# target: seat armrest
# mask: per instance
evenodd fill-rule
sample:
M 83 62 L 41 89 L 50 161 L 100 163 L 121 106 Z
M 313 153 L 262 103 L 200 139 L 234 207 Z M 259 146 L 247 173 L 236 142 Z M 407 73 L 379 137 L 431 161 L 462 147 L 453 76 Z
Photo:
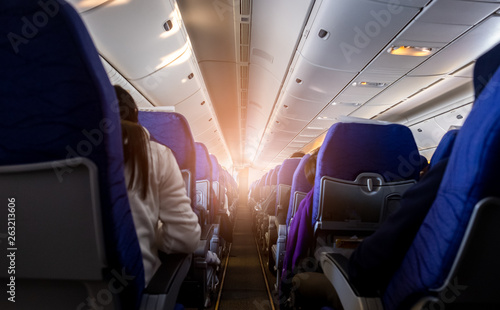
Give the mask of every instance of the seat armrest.
M 360 310 L 373 309 L 383 309 L 381 299 L 376 297 L 367 297 L 359 296 L 356 289 L 349 280 L 347 276 L 348 259 L 341 254 L 324 252 L 321 255 L 320 263 L 325 275 L 335 288 L 344 309 Z
M 275 256 L 276 268 L 279 270 L 281 270 L 283 264 L 283 260 L 286 249 L 285 250 L 286 244 L 286 237 L 287 229 L 286 225 L 279 225 L 278 228 L 278 233 L 276 245 L 277 245 L 276 258 Z
M 189 270 L 192 258 L 192 254 L 166 254 L 162 252 L 159 252 L 159 256 L 162 263 L 159 268 L 153 276 L 145 290 L 142 297 L 140 309 L 172 309 L 174 308 L 181 285 Z
M 206 255 L 210 247 L 210 240 L 199 240 L 198 243 L 197 247 L 194 253 L 194 257 L 206 257 Z
M 200 240 L 211 240 L 214 233 L 214 224 L 210 224 L 208 225 L 204 225 L 202 228 L 201 234 L 200 236 Z

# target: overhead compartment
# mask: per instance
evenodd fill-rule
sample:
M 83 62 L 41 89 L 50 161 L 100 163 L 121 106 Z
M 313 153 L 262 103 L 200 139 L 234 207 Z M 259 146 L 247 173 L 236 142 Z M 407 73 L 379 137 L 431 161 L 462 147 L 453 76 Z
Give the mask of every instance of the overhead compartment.
M 311 4 L 312 0 L 252 0 L 252 7 L 251 40 L 250 63 L 264 68 L 270 72 L 277 80 L 282 81 L 294 52 L 297 42 L 301 35 L 303 27 L 306 22 Z
M 319 8 L 312 24 L 307 26 L 310 28 L 308 36 L 300 50 L 300 52 L 307 60 L 315 65 L 337 70 L 352 71 L 360 71 L 372 60 L 373 56 L 379 53 L 401 30 L 419 12 L 419 8 L 413 8 L 391 3 L 383 3 L 365 0 L 323 0 Z
M 286 132 L 290 132 L 296 134 L 300 132 L 308 123 L 308 121 L 304 121 L 293 119 L 287 118 L 282 116 L 278 116 L 277 118 L 273 120 L 273 124 L 269 127 L 271 127 L 271 132 L 280 131 Z
M 413 134 L 416 143 L 419 149 L 425 149 L 433 147 L 436 147 L 443 136 L 447 132 L 444 130 L 436 123 L 434 119 L 430 119 L 425 121 L 424 121 L 409 127 Z
M 261 133 L 258 137 L 261 137 L 270 115 L 279 90 L 280 82 L 274 78 L 272 74 L 263 67 L 256 65 L 250 65 L 250 74 L 248 90 L 248 97 L 249 103 L 247 109 L 247 127 L 262 128 Z
M 192 131 L 194 131 L 197 125 L 197 121 L 202 117 L 207 119 L 211 117 L 211 112 L 209 108 L 209 105 L 206 101 L 206 99 L 202 90 L 198 90 L 197 92 L 188 98 L 181 102 L 175 106 L 175 111 L 185 116 L 190 122 L 190 126 Z
M 356 76 L 357 72 L 352 72 L 340 71 L 317 66 L 308 61 L 300 55 L 286 84 L 286 91 L 293 96 L 304 100 L 328 103 Z
M 442 128 L 443 130 L 448 131 L 451 126 L 462 126 L 465 120 L 469 114 L 472 108 L 472 104 L 468 104 L 466 105 L 437 116 L 434 119 L 438 126 Z
M 68 2 L 75 8 L 78 13 L 82 13 L 90 10 L 104 4 L 105 3 L 110 2 L 110 3 L 114 1 L 115 0 L 90 0 L 92 1 L 86 0 L 65 0 Z
M 392 105 L 364 105 L 349 115 L 350 116 L 358 117 L 361 118 L 365 118 L 369 119 L 375 116 L 381 112 L 386 110 L 390 108 Z
M 278 117 L 285 117 L 291 119 L 297 120 L 308 121 L 313 118 L 324 108 L 325 104 L 324 102 L 311 101 L 298 98 L 295 97 L 286 92 L 282 94 L 281 99 L 278 106 Z
M 212 124 L 208 129 L 203 132 L 200 132 L 195 135 L 193 132 L 193 134 L 195 141 L 200 142 L 204 144 L 208 147 L 207 145 L 211 145 L 217 142 L 219 137 L 220 136 L 216 134 L 217 130 L 216 127 Z
M 132 84 L 141 91 L 148 94 L 149 98 L 158 106 L 165 105 L 176 105 L 195 94 L 201 88 L 200 77 L 198 75 L 195 61 L 191 49 L 188 48 L 183 55 L 167 66 L 157 71 L 150 75 L 140 79 L 131 80 Z
M 105 60 L 101 56 L 100 58 L 102 63 L 104 67 L 112 85 L 119 85 L 129 92 L 132 97 L 139 108 L 152 108 L 154 107 L 149 100 L 148 100 L 140 93 L 119 73 Z
M 146 6 L 141 0 L 119 2 L 115 1 L 106 3 L 82 14 L 84 20 L 97 48 L 102 56 L 121 72 L 126 79 L 139 79 L 151 74 L 167 65 L 182 55 L 187 49 L 186 43 L 187 39 L 181 27 L 181 22 L 176 11 L 170 1 L 162 1 L 158 0 L 148 1 Z M 164 23 L 168 23 L 170 30 L 164 28 Z M 120 33 L 125 35 L 117 35 L 117 29 L 120 29 Z

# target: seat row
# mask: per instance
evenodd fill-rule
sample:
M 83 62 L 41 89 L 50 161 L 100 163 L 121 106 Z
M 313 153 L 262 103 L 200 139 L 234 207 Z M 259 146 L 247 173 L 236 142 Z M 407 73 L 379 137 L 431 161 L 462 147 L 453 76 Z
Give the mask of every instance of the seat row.
M 12 273 L 1 273 L 0 277 L 11 284 L 12 298 L 21 309 L 56 309 L 85 308 L 120 309 L 174 309 L 179 292 L 189 290 L 186 305 L 205 306 L 217 285 L 217 265 L 208 251 L 216 252 L 221 260 L 232 233 L 227 209 L 235 211 L 238 198 L 237 184 L 201 143 L 195 144 L 187 122 L 181 114 L 140 111 L 139 116 L 141 124 L 148 129 L 155 140 L 171 148 L 183 175 L 193 209 L 198 216 L 203 232 L 197 251 L 189 255 L 160 255 L 162 264 L 146 288 L 141 253 L 127 196 L 125 181 L 119 111 L 116 96 L 89 35 L 80 17 L 68 3 L 57 2 L 57 12 L 29 40 L 13 42 L 12 37 L 23 29 L 27 17 L 38 16 L 42 8 L 39 3 L 27 0 L 15 1 L 6 0 L 0 4 L 0 23 L 5 34 L 0 39 L 0 81 L 1 108 L 5 120 L 1 126 L 0 153 L 0 194 L 2 199 L 11 201 L 12 208 L 2 208 L 0 215 L 3 219 L 11 218 L 18 231 L 11 234 L 12 259 L 3 255 L 0 264 L 13 266 Z M 12 301 L 2 297 L 0 308 L 10 309 Z M 222 234 L 220 226 L 224 216 L 228 218 L 224 223 L 226 231 Z M 7 231 L 7 221 L 2 221 L 1 231 Z
M 496 67 L 487 64 L 500 57 L 500 45 L 478 60 L 475 71 L 475 81 L 488 81 L 476 90 L 476 100 L 471 113 L 460 130 L 451 130 L 443 138 L 433 156 L 427 173 L 421 181 L 422 160 L 409 129 L 401 125 L 352 119 L 347 119 L 331 127 L 316 154 L 305 156 L 301 159 L 287 159 L 251 185 L 249 195 L 250 204 L 253 209 L 256 235 L 263 249 L 268 252 L 270 270 L 275 270 L 277 278 L 275 289 L 282 293 L 286 284 L 291 284 L 293 276 L 305 271 L 323 272 L 336 291 L 341 305 L 345 309 L 394 309 L 471 308 L 496 309 L 500 304 L 495 295 L 500 269 L 494 261 L 500 254 L 500 248 L 495 241 L 498 231 L 499 210 L 498 177 L 499 128 L 500 108 L 497 103 L 500 92 L 498 85 L 500 74 Z M 361 253 L 385 251 L 391 246 L 403 248 L 406 253 L 400 259 L 391 257 L 396 263 L 374 273 L 370 281 L 354 282 L 352 254 L 359 263 Z M 418 224 L 407 244 L 397 244 L 399 226 Z M 304 165 L 315 159 L 314 184 L 307 183 Z M 421 220 L 409 218 L 409 223 L 397 222 L 405 212 L 413 212 L 410 205 L 421 214 Z M 383 274 L 389 281 L 379 289 L 370 289 L 370 282 L 377 282 L 375 274 Z M 289 288 L 280 298 L 279 303 L 285 309 L 293 299 Z M 293 174 L 291 179 L 279 177 Z M 363 252 L 356 250 L 362 244 Z

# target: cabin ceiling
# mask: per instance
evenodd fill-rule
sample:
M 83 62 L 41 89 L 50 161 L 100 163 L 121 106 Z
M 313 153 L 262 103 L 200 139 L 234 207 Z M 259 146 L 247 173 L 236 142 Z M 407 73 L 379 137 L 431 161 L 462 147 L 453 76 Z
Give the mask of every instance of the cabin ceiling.
M 449 125 L 460 125 L 469 112 L 473 101 L 472 70 L 475 59 L 500 41 L 500 3 L 496 1 L 428 0 L 217 0 L 148 0 L 70 0 L 81 14 L 107 67 L 112 82 L 127 86 L 143 108 L 158 109 L 169 107 L 185 115 L 190 124 L 195 140 L 204 143 L 226 168 L 251 166 L 257 169 L 271 169 L 298 150 L 308 151 L 320 144 L 327 129 L 345 116 L 391 121 L 408 125 L 412 131 L 422 154 L 430 156 Z M 432 54 L 422 57 L 391 55 L 386 51 L 392 46 L 412 46 L 432 48 Z M 169 19 L 173 28 L 166 32 L 163 25 Z

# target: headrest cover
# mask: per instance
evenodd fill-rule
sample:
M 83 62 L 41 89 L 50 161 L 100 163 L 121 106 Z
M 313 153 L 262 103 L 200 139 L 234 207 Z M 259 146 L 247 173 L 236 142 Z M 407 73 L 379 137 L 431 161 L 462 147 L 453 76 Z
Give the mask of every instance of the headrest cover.
M 190 185 L 191 193 L 187 193 L 191 200 L 191 205 L 196 214 L 198 211 L 195 206 L 196 202 L 195 179 L 196 175 L 196 153 L 194 141 L 189 125 L 184 116 L 178 113 L 170 112 L 139 111 L 138 120 L 151 133 L 151 138 L 171 149 L 181 170 L 188 170 L 191 174 L 191 180 Z
M 294 172 L 293 176 L 291 189 L 291 193 L 288 210 L 287 219 L 287 228 L 289 223 L 292 213 L 294 201 L 293 202 L 294 192 L 298 191 L 306 193 L 311 190 L 312 186 L 307 180 L 304 172 L 304 168 L 311 155 L 307 154 L 301 158 L 299 163 L 297 167 Z
M 144 285 L 144 274 L 141 254 L 128 201 L 124 177 L 122 141 L 117 99 L 91 39 L 80 17 L 70 5 L 63 1 L 1 0 L 0 5 L 0 113 L 3 117 L 0 127 L 0 165 L 11 165 L 68 159 L 76 157 L 87 157 L 98 166 L 100 200 L 107 258 L 110 269 L 137 277 L 129 281 L 120 295 L 121 303 L 133 306 L 138 304 Z M 54 176 L 63 181 L 66 174 L 71 172 L 71 166 L 54 167 Z M 43 27 L 36 27 L 35 18 L 45 21 Z
M 277 184 L 292 185 L 293 175 L 298 165 L 301 160 L 301 158 L 288 158 L 290 159 L 285 159 L 282 165 L 278 174 L 278 177 Z
M 270 185 L 277 185 L 278 183 L 278 176 L 281 170 L 282 165 L 277 165 L 272 171 L 270 182 Z
M 210 180 L 212 173 L 212 165 L 207 148 L 203 143 L 197 142 L 195 143 L 196 153 L 196 180 Z
M 139 111 L 139 121 L 150 133 L 152 138 L 171 149 L 176 159 L 180 169 L 187 169 L 194 173 L 196 165 L 194 138 L 193 137 L 188 123 L 184 116 L 178 113 L 170 112 L 161 112 Z

